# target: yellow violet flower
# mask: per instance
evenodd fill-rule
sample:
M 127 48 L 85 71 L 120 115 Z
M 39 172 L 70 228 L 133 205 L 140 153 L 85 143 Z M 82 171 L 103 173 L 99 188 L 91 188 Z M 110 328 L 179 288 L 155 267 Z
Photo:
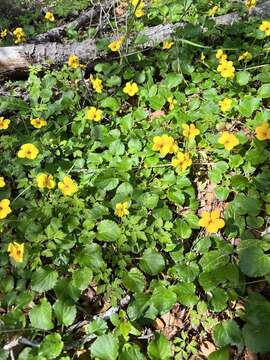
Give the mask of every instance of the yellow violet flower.
M 182 126 L 183 130 L 183 134 L 186 138 L 190 139 L 194 139 L 196 136 L 200 134 L 200 130 L 196 128 L 194 124 L 189 125 L 187 124 L 183 124 Z
M 70 55 L 68 59 L 68 63 L 69 67 L 73 68 L 74 69 L 78 68 L 80 65 L 78 57 L 75 55 Z
M 221 76 L 225 78 L 233 78 L 235 74 L 235 66 L 234 68 L 233 63 L 234 62 L 225 60 L 221 62 L 217 69 L 218 72 L 220 72 Z
M 239 141 L 235 135 L 226 131 L 222 133 L 218 140 L 218 143 L 224 145 L 225 149 L 230 151 L 231 150 L 240 143 L 239 142 Z
M 124 88 L 123 87 L 123 92 L 127 94 L 132 97 L 133 96 L 139 91 L 139 89 L 137 83 L 133 82 L 127 82 Z
M 7 215 L 11 213 L 12 211 L 10 207 L 10 201 L 8 199 L 4 199 L 0 201 L 0 219 L 3 219 L 7 217 Z
M 94 78 L 92 74 L 90 76 L 90 81 L 92 85 L 94 90 L 98 93 L 102 93 L 103 87 L 102 80 L 98 78 Z
M 124 202 L 122 203 L 117 203 L 115 207 L 115 212 L 114 212 L 116 216 L 121 217 L 125 216 L 129 214 L 128 206 L 128 202 Z
M 220 211 L 216 209 L 210 212 L 206 211 L 203 211 L 201 215 L 201 219 L 199 221 L 199 225 L 202 227 L 206 228 L 206 230 L 210 233 L 216 233 L 217 231 L 225 226 L 225 224 L 224 220 L 220 218 Z
M 91 120 L 96 122 L 101 121 L 102 117 L 102 112 L 103 114 L 102 110 L 98 109 L 97 108 L 92 106 L 93 107 L 88 108 L 86 111 L 86 116 L 88 120 Z
M 55 186 L 55 181 L 53 180 L 53 176 L 49 174 L 41 173 L 36 178 L 37 184 L 40 189 L 48 188 L 49 189 L 53 189 Z
M 270 36 L 270 21 L 262 21 L 262 23 L 259 27 L 260 30 L 264 32 L 266 32 L 264 33 L 268 36 Z
M 8 34 L 8 30 L 6 29 L 5 29 L 0 32 L 0 36 L 3 40 Z
M 270 140 L 270 128 L 268 123 L 266 122 L 265 122 L 260 125 L 261 126 L 256 127 L 255 131 L 256 133 L 256 138 L 261 141 L 266 140 Z
M 20 27 L 16 28 L 13 32 L 13 33 L 15 40 L 15 44 L 25 41 L 25 34 L 22 28 Z
M 232 105 L 232 100 L 228 98 L 224 98 L 223 100 L 219 101 L 219 105 L 222 112 L 225 112 L 229 111 Z
M 5 119 L 2 115 L 0 118 L 0 130 L 4 130 L 8 128 L 10 123 L 10 120 L 9 119 Z
M 0 188 L 5 187 L 6 184 L 5 183 L 4 177 L 0 176 Z
M 192 159 L 190 158 L 188 153 L 186 153 L 178 152 L 176 155 L 176 159 L 172 159 L 171 164 L 172 166 L 176 168 L 177 172 L 182 172 L 186 170 L 192 163 Z
M 169 109 L 170 111 L 174 109 L 176 104 L 177 104 L 177 100 L 176 100 L 172 97 L 168 97 L 167 100 L 169 104 Z
M 226 60 L 227 59 L 227 55 L 224 53 L 222 49 L 218 49 L 215 56 L 216 56 L 216 59 L 220 62 L 222 62 Z
M 213 17 L 214 16 L 215 16 L 219 9 L 218 6 L 214 5 L 216 6 L 214 6 L 209 10 L 208 15 L 209 16 Z
M 51 12 L 47 11 L 44 17 L 45 19 L 52 22 L 55 21 L 54 14 Z
M 162 49 L 165 50 L 170 49 L 173 45 L 175 43 L 168 41 L 164 41 L 163 44 Z
M 36 146 L 30 143 L 25 143 L 27 144 L 23 144 L 17 154 L 18 157 L 21 158 L 26 158 L 32 160 L 34 160 L 37 156 L 39 152 L 39 151 Z
M 121 36 L 119 39 L 112 42 L 108 45 L 108 47 L 111 51 L 115 52 L 119 50 L 121 47 L 124 41 L 124 36 Z
M 142 0 L 139 4 L 139 0 L 132 0 L 131 2 L 134 7 L 135 8 L 136 8 L 135 12 L 135 16 L 138 18 L 139 18 L 145 15 L 144 9 L 145 5 L 145 4 Z
M 256 2 L 258 1 L 255 0 L 246 0 L 245 3 L 246 8 L 249 10 L 250 10 L 256 6 Z
M 239 61 L 243 60 L 246 61 L 250 61 L 252 58 L 252 54 L 249 52 L 247 51 L 239 55 L 238 59 Z
M 59 190 L 63 193 L 64 196 L 70 196 L 77 192 L 78 191 L 78 187 L 76 183 L 68 176 L 65 176 L 63 180 L 63 182 L 59 182 L 58 185 Z
M 178 146 L 173 138 L 174 137 L 172 137 L 165 134 L 161 136 L 155 136 L 153 139 L 153 143 L 152 150 L 160 152 L 161 156 L 166 156 L 169 152 L 169 154 L 176 153 L 178 150 Z
M 16 242 L 12 242 L 14 243 L 9 243 L 8 248 L 9 256 L 16 262 L 23 262 L 24 250 L 24 243 L 20 244 Z
M 30 120 L 31 124 L 32 125 L 36 128 L 38 128 L 36 129 L 42 128 L 42 127 L 47 125 L 47 121 L 41 118 L 35 118 Z

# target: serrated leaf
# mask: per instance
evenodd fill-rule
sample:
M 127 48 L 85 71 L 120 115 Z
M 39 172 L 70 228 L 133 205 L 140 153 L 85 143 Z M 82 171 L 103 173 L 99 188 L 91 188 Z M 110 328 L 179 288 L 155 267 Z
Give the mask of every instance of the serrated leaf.
M 214 340 L 216 345 L 220 347 L 225 347 L 230 345 L 233 346 L 237 346 L 240 352 L 242 350 L 244 345 L 241 331 L 237 323 L 233 320 L 226 320 L 216 325 L 214 329 L 213 334 Z
M 53 288 L 57 282 L 58 276 L 57 272 L 49 268 L 39 268 L 33 273 L 32 280 L 32 289 L 38 292 L 44 292 L 49 290 Z
M 118 356 L 119 345 L 118 340 L 118 339 L 111 334 L 106 334 L 108 335 L 103 335 L 98 337 L 91 347 L 91 357 L 94 358 L 98 358 L 101 360 L 116 360 Z
M 164 261 L 163 256 L 154 250 L 150 249 L 146 249 L 144 252 L 139 264 L 140 264 L 140 268 L 146 273 L 152 275 L 156 275 L 163 270 L 165 266 L 165 262 Z
M 50 334 L 46 336 L 45 337 L 40 346 L 38 354 L 43 356 L 47 359 L 54 359 L 58 357 L 61 353 L 64 345 L 63 341 L 61 340 L 61 336 L 58 334 Z
M 76 311 L 76 306 L 72 305 L 69 305 L 64 302 L 60 300 L 57 300 L 53 306 L 53 309 L 59 324 L 66 326 L 70 326 L 74 321 L 76 317 L 77 309 Z
M 156 333 L 155 335 L 155 339 L 149 343 L 147 349 L 147 353 L 151 360 L 168 360 L 172 356 L 171 351 L 171 345 L 164 335 Z
M 107 242 L 117 241 L 121 234 L 121 230 L 117 223 L 111 220 L 104 220 L 100 222 L 97 228 L 98 231 L 97 235 L 97 239 L 101 241 L 109 241 Z
M 124 285 L 130 290 L 134 292 L 143 292 L 146 283 L 145 278 L 143 274 L 140 270 L 136 268 L 132 268 L 128 273 L 124 275 L 123 280 Z
M 51 330 L 54 326 L 52 320 L 52 308 L 50 304 L 47 300 L 48 299 L 42 299 L 38 305 L 34 305 L 32 309 L 30 310 L 29 315 L 30 320 L 31 324 L 34 328 L 45 330 Z

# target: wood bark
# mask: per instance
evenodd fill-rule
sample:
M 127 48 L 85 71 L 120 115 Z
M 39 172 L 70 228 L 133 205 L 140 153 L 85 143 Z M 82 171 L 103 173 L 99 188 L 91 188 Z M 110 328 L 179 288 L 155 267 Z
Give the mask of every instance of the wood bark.
M 89 39 L 82 42 L 69 43 L 65 44 L 54 42 L 50 42 L 38 44 L 27 44 L 18 46 L 4 47 L 0 48 L 0 79 L 6 78 L 18 73 L 26 72 L 29 66 L 37 64 L 48 65 L 60 65 L 67 61 L 69 55 L 73 54 L 77 56 L 81 62 L 89 64 L 98 59 L 108 56 L 109 52 L 101 51 L 97 49 L 94 39 Z M 150 48 L 167 39 L 178 29 L 184 27 L 186 23 L 177 23 L 161 25 L 144 29 L 139 35 L 145 35 L 148 39 L 144 45 L 139 48 Z M 266 18 L 270 16 L 270 0 L 268 0 L 254 8 L 247 16 L 257 16 L 261 18 Z M 236 22 L 242 21 L 242 17 L 235 12 L 214 18 L 217 25 L 230 25 Z M 128 39 L 128 43 L 132 44 L 132 39 Z M 128 49 L 132 51 L 135 49 Z

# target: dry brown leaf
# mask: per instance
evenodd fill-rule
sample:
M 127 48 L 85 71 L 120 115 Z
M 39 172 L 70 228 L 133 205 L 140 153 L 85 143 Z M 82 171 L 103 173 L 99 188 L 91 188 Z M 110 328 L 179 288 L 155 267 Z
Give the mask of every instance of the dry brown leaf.
M 158 118 L 165 115 L 165 112 L 162 110 L 158 110 L 156 111 L 155 111 L 149 114 L 149 117 L 151 121 L 155 119 L 156 118 Z
M 216 348 L 214 344 L 208 341 L 204 341 L 201 345 L 200 350 L 200 354 L 204 356 L 206 358 L 208 358 L 209 355 L 216 350 Z
M 256 354 L 256 353 L 253 352 L 248 349 L 246 349 L 244 355 L 244 359 L 247 360 L 257 360 L 258 358 Z

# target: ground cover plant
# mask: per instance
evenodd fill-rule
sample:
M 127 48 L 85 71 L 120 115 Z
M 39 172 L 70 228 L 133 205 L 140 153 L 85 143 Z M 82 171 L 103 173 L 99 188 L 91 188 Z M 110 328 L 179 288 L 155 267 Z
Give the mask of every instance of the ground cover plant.
M 269 50 L 270 22 L 256 13 L 256 1 L 221 1 L 133 0 L 117 2 L 84 29 L 68 28 L 61 41 L 65 44 L 93 37 L 103 57 L 90 63 L 81 63 L 79 54 L 69 54 L 62 65 L 30 65 L 28 75 L 2 79 L 0 94 L 0 274 L 0 359 L 38 360 L 57 359 L 141 360 L 192 359 L 268 359 L 270 352 L 270 223 L 270 129 L 269 120 L 270 80 Z M 0 19 L 1 47 L 22 45 L 50 30 L 74 20 L 84 11 L 96 5 L 93 1 L 63 1 L 32 3 L 16 1 L 21 10 L 17 17 L 9 14 Z M 146 28 L 175 24 L 175 30 L 153 45 L 142 33 Z M 240 13 L 238 21 L 225 25 L 216 18 L 235 12 Z

